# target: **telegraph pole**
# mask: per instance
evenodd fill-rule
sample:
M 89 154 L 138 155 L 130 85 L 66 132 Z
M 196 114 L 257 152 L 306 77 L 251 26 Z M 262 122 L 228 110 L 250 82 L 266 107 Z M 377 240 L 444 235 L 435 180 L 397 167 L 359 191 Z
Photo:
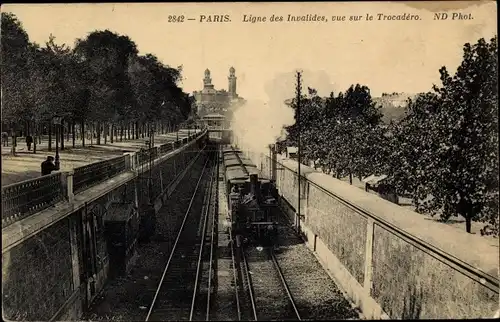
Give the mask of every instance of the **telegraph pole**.
M 298 152 L 297 151 L 298 167 L 298 201 L 297 212 L 298 216 L 297 229 L 300 235 L 301 206 L 301 121 L 300 117 L 301 107 L 301 102 L 302 80 L 302 71 L 297 71 L 296 97 L 297 117 L 297 121 L 296 119 L 297 124 L 298 140 L 297 148 Z

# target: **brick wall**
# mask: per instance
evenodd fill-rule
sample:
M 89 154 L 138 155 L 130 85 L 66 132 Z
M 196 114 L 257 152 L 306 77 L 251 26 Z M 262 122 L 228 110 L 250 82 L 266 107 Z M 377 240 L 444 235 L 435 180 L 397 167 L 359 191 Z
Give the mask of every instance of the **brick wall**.
M 307 179 L 308 186 L 301 191 L 308 191 L 300 205 L 307 205 L 301 212 L 306 218 L 301 224 L 302 230 L 307 233 L 313 248 L 347 293 L 369 319 L 379 319 L 385 312 L 391 319 L 463 319 L 492 317 L 498 309 L 498 247 L 492 241 L 477 235 L 468 234 L 445 225 L 428 220 L 423 216 L 370 194 L 326 175 L 315 172 L 307 166 L 301 166 L 301 172 Z M 298 193 L 295 161 L 282 160 L 278 172 L 277 182 L 281 195 L 287 201 L 293 217 L 297 205 Z
M 69 221 L 65 218 L 19 245 L 2 254 L 3 300 L 3 311 L 4 317 L 10 320 L 47 320 L 51 318 L 73 292 L 73 278 L 71 257 Z
M 98 293 L 103 286 L 108 277 L 109 262 L 103 220 L 109 204 L 114 201 L 120 202 L 135 200 L 136 196 L 143 202 L 148 193 L 146 180 L 134 179 L 89 203 L 82 209 L 76 211 L 16 246 L 2 253 L 2 275 L 3 317 L 9 320 L 48 320 L 54 317 L 60 320 L 74 319 L 78 317 L 85 303 Z M 179 153 L 166 160 L 153 169 L 155 197 L 159 196 L 162 190 L 161 182 L 164 190 L 181 171 L 185 170 L 190 161 L 194 158 L 200 149 L 195 145 L 183 153 Z M 87 223 L 91 224 L 95 238 L 84 244 L 84 232 L 87 228 Z M 90 295 L 89 277 L 94 274 L 96 280 L 94 293 Z M 83 247 L 90 247 L 92 261 L 88 261 L 88 257 L 83 255 Z M 93 221 L 88 222 L 83 219 L 86 213 L 89 221 L 93 216 Z M 93 265 L 95 265 L 94 272 L 90 272 Z M 89 243 L 96 243 L 91 247 Z

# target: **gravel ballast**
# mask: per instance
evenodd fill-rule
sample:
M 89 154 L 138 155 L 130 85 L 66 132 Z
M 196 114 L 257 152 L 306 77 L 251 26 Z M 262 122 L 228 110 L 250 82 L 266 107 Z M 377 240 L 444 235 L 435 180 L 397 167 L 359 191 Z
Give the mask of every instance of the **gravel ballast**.
M 145 319 L 153 298 L 183 218 L 203 167 L 204 158 L 200 158 L 189 173 L 180 182 L 177 189 L 170 197 L 157 215 L 156 224 L 156 235 L 152 237 L 150 244 L 139 244 L 137 259 L 129 274 L 125 277 L 109 280 L 99 295 L 94 301 L 83 319 L 91 321 L 102 320 L 115 320 L 136 321 Z
M 104 288 L 94 301 L 83 319 L 90 321 L 107 320 L 136 321 L 145 319 L 183 219 L 204 164 L 205 158 L 201 158 L 181 181 L 176 190 L 157 214 L 156 233 L 148 244 L 138 244 L 137 258 L 131 271 L 127 276 L 108 281 Z M 360 319 L 359 315 L 321 265 L 311 251 L 296 234 L 288 222 L 282 218 L 275 254 L 302 320 Z M 215 192 L 219 202 L 218 235 L 216 239 L 217 271 L 217 289 L 212 300 L 211 320 L 235 320 L 236 312 L 233 268 L 225 226 L 225 209 L 224 180 L 219 183 L 219 191 Z M 275 319 L 292 318 L 292 316 L 279 316 L 279 312 L 290 313 L 290 309 L 282 298 L 284 290 L 273 270 L 272 263 L 261 263 L 269 259 L 258 256 L 250 256 L 249 268 L 256 287 L 256 294 L 260 308 L 264 308 L 263 316 Z M 200 182 L 201 187 L 206 186 L 211 169 L 207 168 L 204 179 Z M 201 211 L 201 205 L 193 205 L 193 209 Z M 272 280 L 262 277 L 266 274 L 272 274 Z M 255 249 L 251 249 L 249 255 L 254 255 Z
M 359 313 L 354 309 L 335 283 L 321 265 L 311 251 L 297 235 L 289 223 L 283 221 L 279 231 L 278 247 L 276 247 L 275 254 L 282 272 L 289 287 L 302 319 L 307 320 L 360 319 Z

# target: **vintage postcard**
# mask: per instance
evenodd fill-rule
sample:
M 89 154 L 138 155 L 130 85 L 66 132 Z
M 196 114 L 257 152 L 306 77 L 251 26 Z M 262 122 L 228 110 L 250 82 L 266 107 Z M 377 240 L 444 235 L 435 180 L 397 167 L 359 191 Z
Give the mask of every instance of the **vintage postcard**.
M 2 312 L 3 320 L 156 321 L 415 319 L 466 319 L 499 317 L 499 205 L 497 4 L 493 1 L 310 2 L 5 4 L 1 6 Z

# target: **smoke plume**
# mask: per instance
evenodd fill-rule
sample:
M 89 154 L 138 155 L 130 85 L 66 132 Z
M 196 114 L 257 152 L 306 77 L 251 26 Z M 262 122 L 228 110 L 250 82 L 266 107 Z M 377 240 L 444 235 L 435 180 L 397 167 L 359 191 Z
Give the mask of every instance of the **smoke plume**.
M 233 132 L 234 140 L 241 149 L 248 150 L 259 153 L 268 153 L 268 148 L 269 144 L 273 144 L 279 139 L 286 138 L 286 132 L 283 128 L 294 124 L 294 110 L 285 104 L 285 100 L 291 99 L 295 97 L 296 81 L 296 72 L 290 72 L 278 74 L 275 78 L 265 84 L 264 88 L 268 98 L 267 101 L 249 99 L 242 105 L 234 109 L 231 121 L 231 128 Z M 303 71 L 302 76 L 303 81 L 302 94 L 307 93 L 307 87 L 315 88 L 319 95 L 328 95 L 334 88 L 325 72 L 319 72 Z

